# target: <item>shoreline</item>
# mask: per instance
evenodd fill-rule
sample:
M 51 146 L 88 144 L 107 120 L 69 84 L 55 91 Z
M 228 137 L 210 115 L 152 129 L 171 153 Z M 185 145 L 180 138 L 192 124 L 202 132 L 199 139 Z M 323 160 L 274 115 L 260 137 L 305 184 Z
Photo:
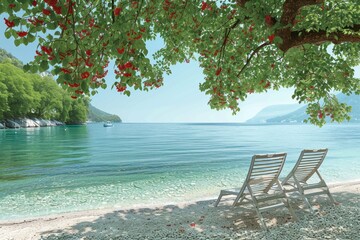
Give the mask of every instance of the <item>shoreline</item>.
M 218 196 L 209 196 L 203 198 L 190 201 L 165 204 L 155 204 L 129 207 L 131 208 L 120 208 L 115 207 L 63 213 L 31 218 L 0 221 L 0 239 L 7 239 L 98 239 L 105 239 L 109 238 L 122 239 L 198 239 L 203 237 L 211 239 L 222 239 L 228 236 L 242 239 L 260 237 L 265 233 L 259 228 L 255 213 L 231 207 L 231 200 L 226 200 L 217 208 L 212 206 Z M 340 207 L 333 207 L 325 196 L 315 197 L 312 205 L 318 208 L 323 218 L 329 218 L 330 222 L 324 225 L 327 231 L 336 232 L 335 236 L 341 238 L 342 230 L 329 230 L 330 227 L 340 228 L 343 223 L 336 222 L 346 220 L 346 214 L 350 215 L 348 220 L 353 222 L 353 231 L 358 233 L 360 226 L 360 219 L 351 217 L 360 213 L 360 179 L 350 181 L 329 183 L 329 188 L 335 199 L 342 203 Z M 296 226 L 306 225 L 305 229 L 312 228 L 317 217 L 300 208 L 295 209 L 300 221 L 294 222 L 288 219 L 288 214 L 286 210 L 279 210 L 266 216 L 271 230 L 275 237 L 283 231 L 288 231 Z M 345 214 L 343 218 L 336 219 L 333 215 Z
M 118 209 L 125 210 L 135 210 L 143 208 L 150 208 L 148 209 L 156 208 L 160 208 L 164 206 L 170 205 L 183 206 L 195 203 L 201 201 L 208 201 L 215 200 L 219 196 L 217 195 L 211 195 L 185 201 L 173 202 L 160 203 L 148 204 L 136 204 L 126 207 L 112 206 L 82 210 L 66 211 L 52 214 L 42 215 L 36 216 L 22 217 L 6 220 L 0 220 L 0 225 L 8 225 L 21 223 L 26 222 L 34 222 L 32 221 L 51 219 L 59 217 L 72 216 L 76 217 L 77 216 L 81 216 L 85 214 L 94 213 L 98 214 L 105 213 L 118 210 Z M 360 185 L 360 179 L 355 179 L 355 180 L 332 182 L 328 184 L 329 189 L 337 188 L 343 186 Z

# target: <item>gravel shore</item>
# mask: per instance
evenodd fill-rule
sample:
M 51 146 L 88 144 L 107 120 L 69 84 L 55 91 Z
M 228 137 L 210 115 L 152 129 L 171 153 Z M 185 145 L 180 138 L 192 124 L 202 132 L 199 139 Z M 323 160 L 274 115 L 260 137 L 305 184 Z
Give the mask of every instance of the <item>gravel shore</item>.
M 360 181 L 338 184 L 330 184 L 330 190 L 335 198 L 340 204 L 336 206 L 331 205 L 325 195 L 311 198 L 312 205 L 318 209 L 317 214 L 311 214 L 305 207 L 303 210 L 301 201 L 291 201 L 299 219 L 297 223 L 293 221 L 286 209 L 281 209 L 264 214 L 270 231 L 261 230 L 254 211 L 250 208 L 245 210 L 239 207 L 233 208 L 230 200 L 224 201 L 218 208 L 213 206 L 215 199 L 204 200 L 196 202 L 162 206 L 146 206 L 134 209 L 106 209 L 62 214 L 38 218 L 29 220 L 0 222 L 0 239 L 6 240 L 38 239 L 138 239 L 242 239 L 360 239 Z

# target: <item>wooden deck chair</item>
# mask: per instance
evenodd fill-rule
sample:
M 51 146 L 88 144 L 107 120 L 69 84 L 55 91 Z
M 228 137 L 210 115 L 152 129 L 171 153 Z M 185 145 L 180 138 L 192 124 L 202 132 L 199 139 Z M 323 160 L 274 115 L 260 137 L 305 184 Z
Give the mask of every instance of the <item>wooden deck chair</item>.
M 324 149 L 310 150 L 304 149 L 301 153 L 297 162 L 292 170 L 286 177 L 282 182 L 286 192 L 295 192 L 299 193 L 301 197 L 309 208 L 311 212 L 314 212 L 306 196 L 311 196 L 316 195 L 327 194 L 333 204 L 337 204 L 334 199 L 330 192 L 328 187 L 323 179 L 320 174 L 318 170 L 324 160 L 327 153 L 328 149 Z M 309 179 L 313 177 L 316 173 L 320 181 L 316 183 L 307 183 Z M 313 191 L 317 188 L 318 190 Z
M 277 154 L 255 155 L 253 156 L 249 170 L 245 181 L 240 189 L 228 190 L 221 190 L 220 194 L 215 204 L 217 206 L 223 196 L 229 195 L 233 195 L 237 196 L 232 206 L 236 206 L 244 204 L 251 203 L 255 209 L 260 221 L 261 228 L 267 229 L 262 213 L 262 212 L 279 207 L 287 207 L 294 219 L 297 220 L 297 218 L 289 203 L 287 196 L 278 178 L 286 158 L 286 153 L 275 153 Z

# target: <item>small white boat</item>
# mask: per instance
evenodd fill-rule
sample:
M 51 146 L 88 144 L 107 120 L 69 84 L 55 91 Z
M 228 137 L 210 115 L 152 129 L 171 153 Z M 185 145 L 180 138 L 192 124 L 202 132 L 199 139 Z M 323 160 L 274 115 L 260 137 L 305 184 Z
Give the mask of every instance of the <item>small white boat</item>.
M 108 121 L 104 123 L 103 126 L 106 127 L 113 127 L 113 126 L 112 122 Z

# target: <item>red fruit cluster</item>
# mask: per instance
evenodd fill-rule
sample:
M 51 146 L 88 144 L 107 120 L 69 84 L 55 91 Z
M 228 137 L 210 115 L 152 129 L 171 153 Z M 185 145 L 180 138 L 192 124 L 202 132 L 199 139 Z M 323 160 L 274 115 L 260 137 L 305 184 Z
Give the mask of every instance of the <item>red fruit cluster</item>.
M 122 10 L 120 7 L 118 7 L 114 9 L 114 14 L 115 16 L 119 16 Z
M 201 9 L 202 11 L 209 10 L 211 11 L 212 9 L 211 4 L 210 6 L 207 2 L 203 1 L 202 0 Z
M 70 74 L 71 72 L 72 71 L 65 68 L 61 68 L 61 71 L 66 74 Z
M 117 91 L 120 92 L 121 92 L 125 91 L 127 87 L 123 85 L 121 85 L 120 83 L 116 85 Z
M 42 20 L 37 19 L 39 18 L 34 18 L 30 19 L 29 17 L 28 22 L 29 22 L 33 24 L 34 26 L 43 25 L 44 23 L 44 21 Z
M 117 48 L 117 50 L 119 54 L 123 54 L 125 50 L 124 48 L 119 49 L 121 48 Z
M 323 118 L 323 114 L 319 109 L 318 114 L 318 118 L 321 119 Z
M 17 34 L 19 37 L 23 37 L 27 36 L 28 32 L 24 31 L 19 31 L 21 32 L 17 32 Z
M 32 2 L 32 6 L 36 7 L 37 5 L 37 1 L 35 0 L 33 1 Z
M 221 66 L 220 68 L 217 69 L 215 73 L 217 75 L 215 76 L 219 76 L 222 70 Z
M 85 72 L 81 74 L 81 78 L 84 79 L 88 78 L 90 75 L 90 73 L 86 71 L 87 72 Z
M 275 37 L 275 35 L 273 34 L 269 36 L 268 35 L 268 39 L 270 43 L 272 43 Z
M 52 48 L 48 48 L 45 46 L 41 46 L 41 50 L 47 54 L 50 55 L 52 54 Z
M 13 4 L 9 4 L 9 6 L 8 4 L 9 8 L 13 8 L 17 5 Z
M 131 30 L 132 31 L 127 33 L 128 39 L 129 41 L 138 40 L 142 38 L 142 34 L 140 33 L 136 33 L 135 31 Z
M 76 88 L 80 86 L 80 84 L 76 83 L 70 84 L 72 83 L 67 84 L 72 88 Z
M 48 4 L 53 10 L 56 14 L 61 14 L 62 12 L 62 8 L 60 4 L 58 7 L 57 2 L 58 4 L 58 0 L 44 0 L 44 2 Z M 45 15 L 49 15 L 50 13 L 50 11 L 46 9 L 42 10 Z M 44 10 L 45 10 L 46 13 L 44 13 Z M 49 14 L 46 14 L 47 12 Z
M 5 23 L 7 26 L 7 27 L 11 28 L 15 26 L 15 23 L 12 21 L 7 20 L 9 19 L 4 18 L 5 22 Z
M 47 9 L 43 9 L 42 12 L 44 15 L 50 15 L 51 13 L 51 11 Z
M 272 24 L 272 17 L 270 15 L 266 15 L 265 18 L 265 22 L 266 24 L 271 26 Z

